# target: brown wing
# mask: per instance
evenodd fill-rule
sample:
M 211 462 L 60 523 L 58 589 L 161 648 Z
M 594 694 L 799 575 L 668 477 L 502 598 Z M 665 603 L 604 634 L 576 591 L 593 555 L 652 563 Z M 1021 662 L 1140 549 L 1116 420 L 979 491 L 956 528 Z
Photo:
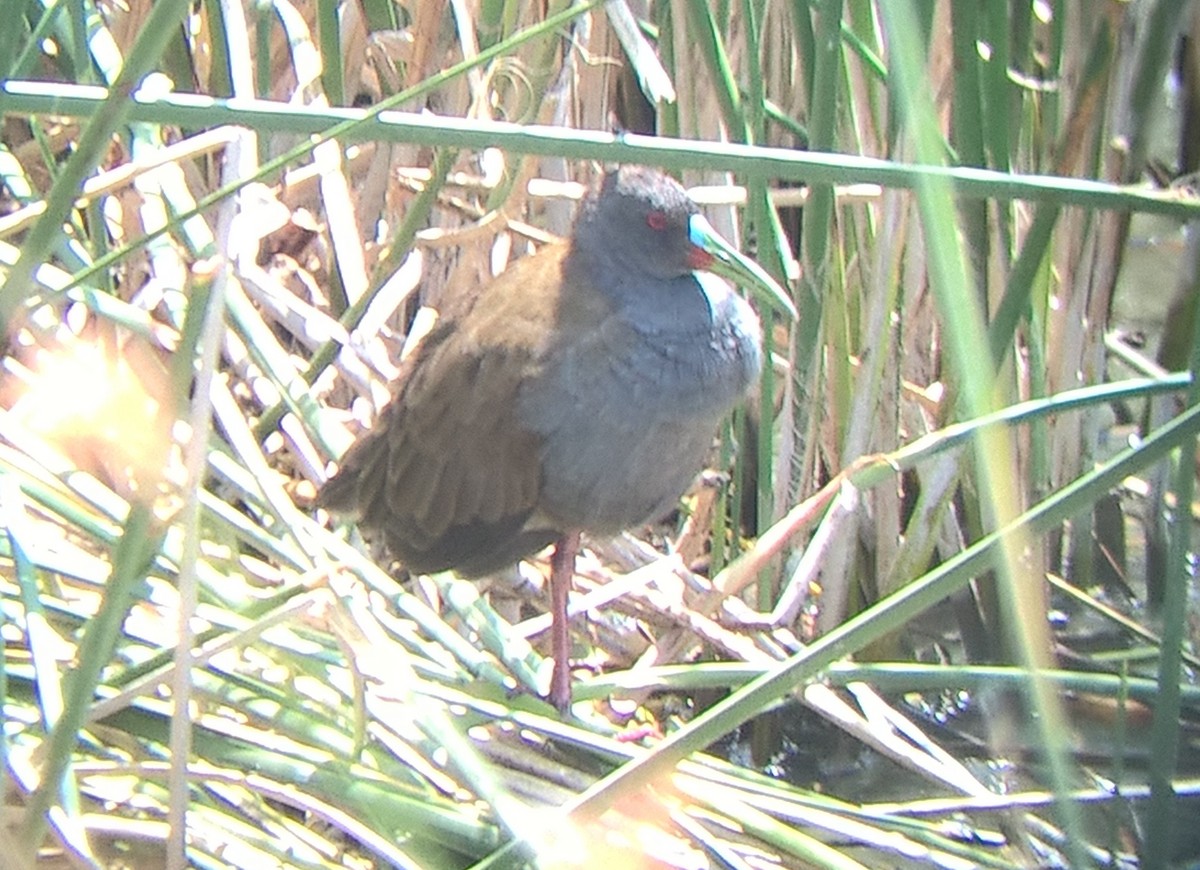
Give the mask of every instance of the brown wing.
M 496 570 L 548 544 L 558 535 L 554 529 L 526 527 L 537 508 L 541 488 L 540 443 L 517 419 L 517 392 L 525 378 L 536 376 L 546 352 L 547 330 L 553 316 L 554 300 L 534 291 L 532 285 L 560 276 L 563 247 L 554 246 L 519 261 L 483 291 L 465 313 L 444 317 L 402 368 L 399 387 L 373 428 L 354 444 L 343 459 L 339 472 L 323 488 L 319 502 L 334 511 L 356 514 L 364 527 L 382 533 L 389 550 L 415 572 L 426 573 L 453 568 L 468 576 Z

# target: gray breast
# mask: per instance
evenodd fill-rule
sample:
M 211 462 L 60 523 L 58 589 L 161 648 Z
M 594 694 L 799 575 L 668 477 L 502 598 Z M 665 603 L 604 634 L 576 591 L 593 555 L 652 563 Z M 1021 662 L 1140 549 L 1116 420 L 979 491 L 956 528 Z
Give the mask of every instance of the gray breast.
M 561 358 L 547 363 L 544 376 L 524 384 L 519 398 L 522 421 L 542 437 L 543 486 L 539 510 L 560 528 L 579 528 L 605 535 L 654 519 L 667 511 L 700 470 L 720 422 L 756 380 L 761 364 L 760 327 L 755 313 L 722 281 L 708 274 L 683 278 L 675 304 L 615 312 L 590 336 L 573 344 Z

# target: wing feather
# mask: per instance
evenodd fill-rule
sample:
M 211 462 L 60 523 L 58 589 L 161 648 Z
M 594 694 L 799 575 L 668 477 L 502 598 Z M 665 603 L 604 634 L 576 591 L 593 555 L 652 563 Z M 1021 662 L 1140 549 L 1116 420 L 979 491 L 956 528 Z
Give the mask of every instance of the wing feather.
M 520 422 L 516 398 L 522 382 L 540 372 L 553 316 L 553 297 L 546 308 L 532 303 L 526 285 L 561 270 L 563 248 L 554 245 L 516 263 L 481 294 L 461 318 L 445 316 L 403 365 L 398 387 L 376 423 L 344 456 L 339 471 L 322 490 L 320 502 L 333 510 L 357 514 L 363 527 L 381 533 L 393 554 L 419 573 L 457 567 L 462 573 L 477 574 L 496 569 L 548 543 L 556 534 L 552 529 L 526 527 L 536 511 L 541 490 L 540 438 Z

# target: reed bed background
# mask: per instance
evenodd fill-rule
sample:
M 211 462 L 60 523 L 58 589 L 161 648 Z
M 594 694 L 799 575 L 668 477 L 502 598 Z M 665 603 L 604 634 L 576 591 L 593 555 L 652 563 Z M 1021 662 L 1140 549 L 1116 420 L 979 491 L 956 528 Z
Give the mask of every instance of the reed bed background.
M 0 409 L 0 496 L 5 790 L 0 867 L 916 866 L 1165 866 L 1195 860 L 1197 602 L 1190 542 L 1197 432 L 1194 238 L 1131 250 L 1131 222 L 1155 218 L 1172 240 L 1200 211 L 1192 190 L 1195 5 L 1180 0 L 992 2 L 825 0 L 657 0 L 653 2 L 10 0 L 0 34 L 1 314 L 7 327 Z M 411 579 L 312 505 L 330 466 L 381 406 L 402 348 L 451 294 L 482 284 L 512 258 L 569 231 L 574 199 L 613 161 L 656 164 L 682 176 L 718 226 L 792 289 L 801 321 L 766 324 L 771 359 L 755 402 L 729 422 L 707 478 L 663 525 L 591 545 L 580 565 L 576 705 L 565 720 L 538 698 L 547 680 L 542 562 L 482 588 L 449 576 Z M 876 775 L 832 784 L 819 771 L 788 778 L 788 723 L 824 720 L 849 736 L 830 741 Z M 1118 326 L 1165 302 L 1171 312 L 1143 346 Z M 958 709 L 971 714 L 974 746 L 939 726 Z M 1164 119 L 1183 121 L 1164 160 L 1151 137 Z M 1162 110 L 1164 81 L 1175 70 L 1179 107 Z

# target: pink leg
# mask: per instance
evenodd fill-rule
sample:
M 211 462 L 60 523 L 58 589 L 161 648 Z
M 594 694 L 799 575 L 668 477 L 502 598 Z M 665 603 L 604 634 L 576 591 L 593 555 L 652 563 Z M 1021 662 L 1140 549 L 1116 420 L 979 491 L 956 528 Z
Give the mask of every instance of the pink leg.
M 552 652 L 555 661 L 549 699 L 554 706 L 564 713 L 569 709 L 571 694 L 570 642 L 567 610 L 569 593 L 573 580 L 576 555 L 579 547 L 580 535 L 578 531 L 567 532 L 557 540 L 551 560 L 551 605 L 552 623 L 551 630 Z

